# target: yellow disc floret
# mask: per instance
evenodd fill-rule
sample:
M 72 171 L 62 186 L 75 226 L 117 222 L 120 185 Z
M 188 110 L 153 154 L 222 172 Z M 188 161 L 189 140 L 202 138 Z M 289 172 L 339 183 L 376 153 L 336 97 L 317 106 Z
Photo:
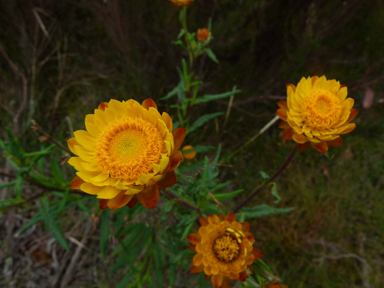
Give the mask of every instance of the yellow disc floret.
M 161 135 L 154 125 L 147 121 L 142 119 L 129 117 L 118 121 L 107 127 L 100 135 L 96 146 L 95 155 L 98 167 L 105 173 L 110 174 L 113 178 L 132 179 L 137 179 L 143 174 L 150 172 L 153 168 L 153 163 L 158 163 L 160 159 L 160 155 L 163 145 Z
M 214 241 L 212 249 L 213 249 L 214 253 L 219 260 L 226 263 L 231 262 L 232 262 L 237 259 L 239 255 L 240 247 L 238 241 L 233 237 L 229 234 L 225 234 L 219 237 Z
M 303 119 L 308 126 L 315 129 L 328 129 L 332 127 L 338 122 L 342 111 L 342 106 L 340 100 L 333 94 L 326 90 L 321 89 L 313 91 L 305 97 L 301 107 L 302 109 L 302 115 Z

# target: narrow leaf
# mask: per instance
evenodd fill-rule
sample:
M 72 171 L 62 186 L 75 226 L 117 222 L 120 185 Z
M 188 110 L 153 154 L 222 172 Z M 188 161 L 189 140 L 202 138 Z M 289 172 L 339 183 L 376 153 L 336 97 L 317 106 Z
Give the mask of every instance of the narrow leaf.
M 55 180 L 59 183 L 65 183 L 65 179 L 62 171 L 60 166 L 54 158 L 55 157 L 51 157 L 51 169 L 53 173 Z
M 210 48 L 206 48 L 208 49 L 205 49 L 205 51 L 211 60 L 212 60 L 217 63 L 219 63 L 219 62 L 216 57 L 212 50 Z
M 223 115 L 223 112 L 219 112 L 215 113 L 209 114 L 202 116 L 195 121 L 189 128 L 187 132 L 188 133 L 192 132 L 203 125 L 207 122 L 219 116 Z
M 196 98 L 194 102 L 196 104 L 203 102 L 207 102 L 224 98 L 226 98 L 239 93 L 242 91 L 240 90 L 234 90 L 236 91 L 231 91 L 219 94 L 213 94 L 205 95 L 201 97 Z
M 245 207 L 241 209 L 241 214 L 243 214 L 245 220 L 250 220 L 256 218 L 264 217 L 276 214 L 284 214 L 292 212 L 295 208 L 275 208 L 264 204 L 254 207 Z
M 46 225 L 53 235 L 57 241 L 65 250 L 69 251 L 69 247 L 64 235 L 60 227 L 49 210 L 49 204 L 47 196 L 43 196 L 40 200 L 41 211 L 43 219 Z

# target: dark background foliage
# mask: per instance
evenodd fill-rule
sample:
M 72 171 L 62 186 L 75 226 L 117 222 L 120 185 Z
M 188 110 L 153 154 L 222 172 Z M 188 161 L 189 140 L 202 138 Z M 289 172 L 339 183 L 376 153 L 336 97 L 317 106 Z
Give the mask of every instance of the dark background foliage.
M 298 155 L 289 169 L 277 180 L 283 206 L 296 208 L 292 214 L 262 218 L 251 224 L 257 245 L 264 253 L 264 259 L 290 287 L 382 287 L 384 276 L 384 185 L 383 181 L 384 155 L 383 151 L 384 113 L 384 2 L 380 0 L 365 1 L 285 0 L 236 0 L 194 0 L 188 11 L 190 31 L 205 27 L 212 16 L 212 48 L 220 62 L 219 66 L 204 55 L 195 64 L 196 76 L 204 81 L 202 95 L 229 91 L 235 86 L 243 91 L 235 97 L 228 124 L 223 128 L 224 117 L 210 123 L 186 138 L 186 145 L 222 145 L 224 157 L 255 135 L 275 114 L 277 101 L 285 98 L 285 83 L 298 83 L 302 76 L 325 75 L 346 85 L 359 113 L 356 119 L 357 129 L 343 138 L 343 146 L 332 148 L 335 158 L 329 159 L 312 149 Z M 158 103 L 160 110 L 176 115 L 169 105 L 175 103 L 158 101 L 178 83 L 176 68 L 187 55 L 171 43 L 179 33 L 179 8 L 164 0 L 81 0 L 54 1 L 40 0 L 0 0 L 0 127 L 8 126 L 27 150 L 34 151 L 40 144 L 30 128 L 30 120 L 34 119 L 47 131 L 64 143 L 73 130 L 84 128 L 84 114 L 92 113 L 100 101 L 134 99 L 141 101 L 150 97 Z M 0 252 L 1 282 L 7 287 L 92 287 L 113 287 L 122 276 L 121 272 L 114 274 L 108 273 L 108 264 L 95 257 L 99 248 L 97 233 L 87 240 L 87 251 L 73 273 L 64 281 L 62 277 L 76 245 L 70 252 L 50 250 L 47 233 L 41 225 L 21 239 L 13 236 L 38 208 L 36 203 L 25 208 L 4 212 L 0 220 Z M 258 170 L 273 174 L 294 143 L 280 140 L 281 131 L 275 126 L 232 158 L 220 168 L 222 181 L 233 180 L 233 189 L 245 188 L 245 193 L 238 197 L 238 202 L 261 181 Z M 81 235 L 83 211 L 74 209 L 60 220 L 72 235 Z M 227 110 L 228 101 L 222 100 L 194 107 L 188 112 L 195 119 L 206 113 Z M 274 200 L 268 193 L 264 193 L 249 206 L 266 202 L 272 205 Z M 10 168 L 0 157 L 1 171 L 8 172 Z M 68 179 L 74 176 L 74 171 L 66 166 L 65 172 Z M 5 189 L 0 195 L 1 200 L 8 197 Z M 25 187 L 27 193 L 33 194 L 33 188 Z M 369 98 L 370 88 L 373 92 L 373 103 Z M 95 230 L 99 219 L 94 219 Z M 6 135 L 0 128 L 1 138 Z

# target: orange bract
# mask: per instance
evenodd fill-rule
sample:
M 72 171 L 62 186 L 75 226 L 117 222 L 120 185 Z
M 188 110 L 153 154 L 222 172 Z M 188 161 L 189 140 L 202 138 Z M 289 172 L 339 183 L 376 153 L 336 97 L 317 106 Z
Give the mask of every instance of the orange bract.
M 73 157 L 67 162 L 78 170 L 77 175 L 73 180 L 70 187 L 74 189 L 79 189 L 89 194 L 97 195 L 100 207 L 114 209 L 127 205 L 132 209 L 138 201 L 147 208 L 155 208 L 159 198 L 159 189 L 169 187 L 176 183 L 176 176 L 174 172 L 182 160 L 182 154 L 178 150 L 182 143 L 187 131 L 183 128 L 172 130 L 172 121 L 167 113 L 160 114 L 155 103 L 152 99 L 145 100 L 141 105 L 132 99 L 124 102 L 112 100 L 108 103 L 102 102 L 93 114 L 87 115 L 85 121 L 86 130 L 79 130 L 74 133 L 75 137 L 68 140 L 69 149 L 79 157 Z
M 196 253 L 193 259 L 193 265 L 190 271 L 192 273 L 204 272 L 207 279 L 211 279 L 213 285 L 217 288 L 219 287 L 228 288 L 232 280 L 246 281 L 247 274 L 252 274 L 253 270 L 251 264 L 257 259 L 262 258 L 262 253 L 251 245 L 255 242 L 254 236 L 249 232 L 250 226 L 248 222 L 238 223 L 233 212 L 224 217 L 222 214 L 216 215 L 211 215 L 207 218 L 200 216 L 200 222 L 201 226 L 195 233 L 188 235 L 187 238 L 191 244 L 188 249 Z
M 190 4 L 190 3 L 194 1 L 192 0 L 170 0 L 171 2 L 178 6 L 182 6 Z
M 211 34 L 207 28 L 201 28 L 203 29 L 198 29 L 196 36 L 197 40 L 200 42 L 204 42 L 210 39 L 211 38 Z
M 183 154 L 183 158 L 187 160 L 191 160 L 195 158 L 197 154 L 196 151 L 193 151 L 185 154 Z M 191 145 L 187 145 L 182 148 L 182 151 L 191 149 L 195 148 Z
M 303 151 L 312 145 L 314 148 L 323 153 L 328 152 L 328 146 L 339 146 L 343 144 L 340 135 L 348 133 L 355 129 L 356 125 L 350 122 L 354 119 L 358 112 L 356 109 L 352 109 L 354 103 L 353 99 L 347 97 L 347 87 L 334 80 L 327 80 L 325 76 L 320 77 L 314 76 L 311 78 L 302 78 L 296 87 L 291 84 L 287 84 L 287 101 L 281 101 L 277 103 L 280 108 L 276 113 L 284 122 L 280 124 L 279 128 L 285 129 L 282 138 L 286 140 L 292 139 L 298 143 L 300 151 Z

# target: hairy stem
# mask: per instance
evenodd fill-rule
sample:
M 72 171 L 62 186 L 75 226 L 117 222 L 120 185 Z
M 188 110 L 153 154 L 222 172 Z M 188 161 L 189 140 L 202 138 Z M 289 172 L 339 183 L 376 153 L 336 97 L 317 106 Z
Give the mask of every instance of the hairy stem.
M 178 196 L 168 189 L 169 190 L 161 190 L 161 193 L 166 196 L 170 199 L 177 199 L 177 204 L 178 204 L 188 209 L 193 210 L 199 213 L 200 214 L 202 214 L 202 211 L 197 207 L 193 205 L 178 197 Z
M 232 212 L 236 213 L 243 207 L 254 197 L 260 193 L 266 185 L 274 181 L 288 166 L 289 165 L 296 154 L 298 149 L 298 145 L 295 144 L 295 145 L 283 163 L 275 173 L 262 185 L 258 187 Z
M 72 153 L 69 149 L 59 143 L 49 134 L 42 129 L 41 126 L 39 126 L 35 120 L 31 120 L 32 124 L 32 129 L 36 132 L 38 131 L 42 133 L 47 139 L 48 140 L 54 144 L 59 148 L 67 153 L 72 156 L 76 156 L 76 155 Z

